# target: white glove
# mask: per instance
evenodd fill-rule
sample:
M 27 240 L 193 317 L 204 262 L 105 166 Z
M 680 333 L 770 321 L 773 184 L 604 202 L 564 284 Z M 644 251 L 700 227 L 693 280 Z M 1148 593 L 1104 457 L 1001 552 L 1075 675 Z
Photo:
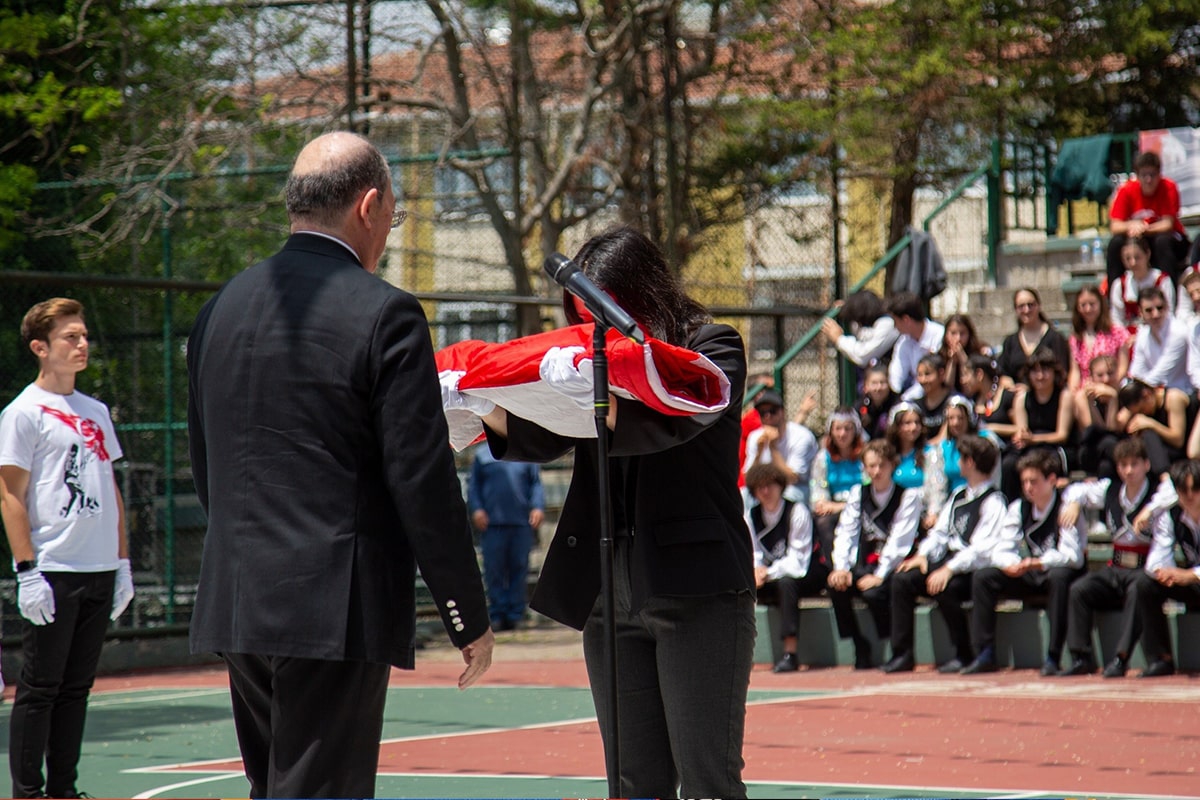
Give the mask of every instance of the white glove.
M 577 367 L 574 361 L 575 355 L 586 350 L 580 346 L 552 347 L 544 355 L 539 368 L 539 374 L 543 381 L 556 391 L 571 399 L 584 410 L 591 410 L 594 405 L 592 358 L 581 359 Z
M 112 611 L 110 615 L 111 620 L 115 621 L 126 609 L 134 596 L 134 587 L 131 572 L 131 566 L 129 558 L 122 558 L 119 562 L 114 587 Z
M 21 615 L 37 626 L 54 622 L 55 614 L 55 603 L 52 586 L 39 569 L 35 569 L 18 574 L 18 603 Z
M 441 388 L 443 408 L 445 411 L 458 410 L 467 410 L 481 417 L 491 413 L 496 407 L 495 403 L 485 398 L 468 395 L 458 391 L 458 384 L 465 372 L 459 371 L 446 370 L 439 373 L 439 380 Z

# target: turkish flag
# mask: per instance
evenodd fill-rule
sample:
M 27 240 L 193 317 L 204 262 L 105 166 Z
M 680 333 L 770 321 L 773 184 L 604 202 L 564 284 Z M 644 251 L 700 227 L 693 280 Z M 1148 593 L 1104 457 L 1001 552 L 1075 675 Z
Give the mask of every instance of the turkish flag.
M 575 363 L 592 357 L 593 324 L 585 323 L 496 344 L 473 340 L 460 342 L 435 353 L 439 373 L 461 372 L 457 389 L 465 394 L 486 398 L 507 411 L 557 433 L 576 438 L 596 438 L 594 413 L 547 385 L 538 374 L 542 358 L 553 347 L 584 347 L 575 357 Z M 637 400 L 666 415 L 685 415 L 723 410 L 730 401 L 730 381 L 705 355 L 652 338 L 640 345 L 609 329 L 606 336 L 610 391 L 620 397 Z M 482 424 L 476 415 L 463 409 L 446 410 L 452 446 L 459 451 L 482 436 Z

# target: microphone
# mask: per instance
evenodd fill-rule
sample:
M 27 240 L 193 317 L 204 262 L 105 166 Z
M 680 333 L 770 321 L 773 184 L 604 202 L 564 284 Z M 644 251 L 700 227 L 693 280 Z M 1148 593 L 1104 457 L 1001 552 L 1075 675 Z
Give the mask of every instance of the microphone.
M 554 281 L 580 299 L 596 320 L 618 331 L 638 344 L 644 344 L 644 335 L 634 320 L 612 297 L 597 286 L 567 257 L 557 252 L 547 257 L 544 263 L 544 269 Z

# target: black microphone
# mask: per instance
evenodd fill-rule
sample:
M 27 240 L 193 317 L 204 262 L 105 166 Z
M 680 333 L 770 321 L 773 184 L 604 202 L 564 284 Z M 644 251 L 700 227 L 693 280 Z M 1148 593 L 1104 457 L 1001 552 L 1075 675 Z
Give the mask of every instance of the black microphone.
M 597 286 L 567 257 L 557 252 L 547 257 L 544 263 L 544 269 L 554 281 L 580 299 L 595 319 L 607 326 L 616 330 L 639 344 L 644 343 L 644 336 L 634 319 L 609 295 Z

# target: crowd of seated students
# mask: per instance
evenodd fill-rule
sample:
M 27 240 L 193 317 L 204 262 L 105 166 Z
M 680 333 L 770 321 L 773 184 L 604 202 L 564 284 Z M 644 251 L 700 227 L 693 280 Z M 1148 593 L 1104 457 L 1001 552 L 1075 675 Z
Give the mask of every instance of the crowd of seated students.
M 1064 336 L 1046 319 L 1036 290 L 1022 287 L 1012 297 L 1018 326 L 995 353 L 980 341 L 969 317 L 954 314 L 943 325 L 927 317 L 920 298 L 905 292 L 846 304 L 866 311 L 849 326 L 826 325 L 824 333 L 840 351 L 856 353 L 854 331 L 867 331 L 875 356 L 858 363 L 861 393 L 855 404 L 821 413 L 808 395 L 799 416 L 825 420 L 819 446 L 806 445 L 803 465 L 761 443 L 797 439 L 798 424 L 816 441 L 818 435 L 785 414 L 779 393 L 765 392 L 756 406 L 764 425 L 783 429 L 759 434 L 746 453 L 747 523 L 753 533 L 761 599 L 783 601 L 785 623 L 779 672 L 797 670 L 798 598 L 822 594 L 831 599 L 839 635 L 854 642 L 856 669 L 873 668 L 869 637 L 852 609 L 854 597 L 866 604 L 876 638 L 891 642 L 886 673 L 914 669 L 913 614 L 918 598 L 927 598 L 942 611 L 955 651 L 938 671 L 971 674 L 996 671 L 996 602 L 1035 598 L 1045 606 L 1050 631 L 1041 674 L 1048 677 L 1102 673 L 1107 677 L 1123 677 L 1142 630 L 1146 678 L 1175 672 L 1162 604 L 1168 597 L 1200 611 L 1200 423 L 1196 422 L 1200 381 L 1200 322 L 1177 320 L 1163 283 L 1140 280 L 1132 331 L 1114 321 L 1102 287 L 1085 287 L 1076 298 L 1069 336 Z M 1121 634 L 1111 661 L 1101 666 L 1092 652 L 1092 626 L 1098 610 L 1121 614 Z M 1111 562 L 1088 571 L 1087 542 L 1102 529 L 1113 545 Z M 1200 270 L 1183 271 L 1183 291 L 1200 306 Z M 1130 237 L 1126 262 L 1141 270 L 1146 249 Z M 878 356 L 880 340 L 892 340 L 891 351 Z

